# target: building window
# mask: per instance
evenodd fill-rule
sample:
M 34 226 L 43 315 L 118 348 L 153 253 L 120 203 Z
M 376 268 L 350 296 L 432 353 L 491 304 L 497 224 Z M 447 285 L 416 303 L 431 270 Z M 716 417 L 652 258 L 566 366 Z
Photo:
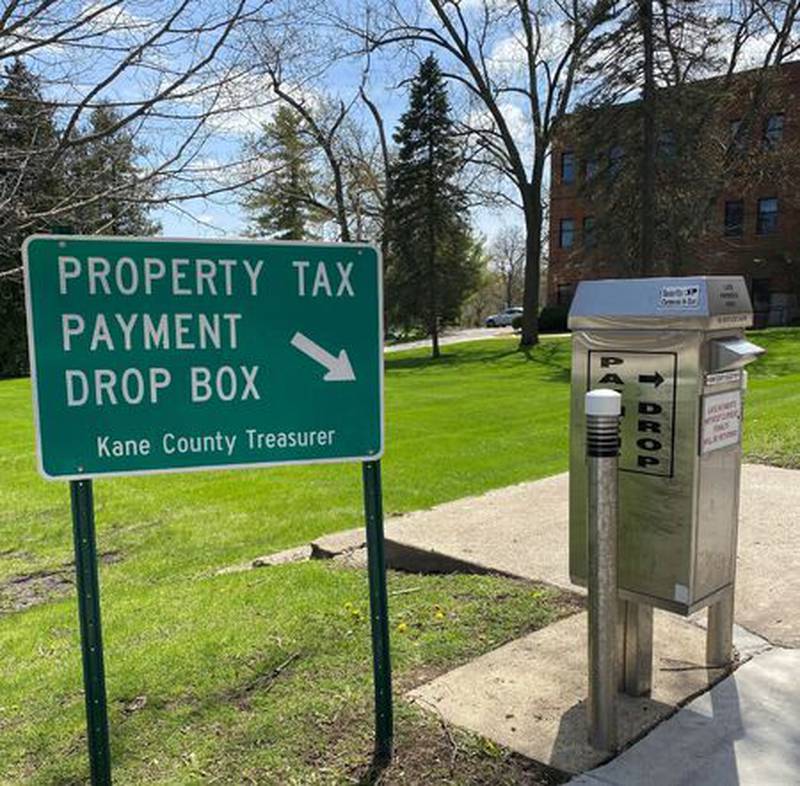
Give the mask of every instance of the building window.
M 669 160 L 675 158 L 677 151 L 677 145 L 674 131 L 671 129 L 664 129 L 659 133 L 657 143 L 658 155 Z
M 777 146 L 783 138 L 784 120 L 784 113 L 776 113 L 768 116 L 765 123 L 764 130 L 764 142 L 767 147 L 772 148 Z
M 575 227 L 575 221 L 571 218 L 564 218 L 560 220 L 559 227 L 559 248 L 570 248 L 574 245 Z
M 624 150 L 622 146 L 618 145 L 615 145 L 610 148 L 609 155 L 609 171 L 612 177 L 616 177 L 621 171 L 624 154 Z
M 774 234 L 777 232 L 778 216 L 778 202 L 777 198 L 758 199 L 757 227 L 756 228 L 757 234 L 762 235 Z
M 730 121 L 729 131 L 730 135 L 730 144 L 738 150 L 742 150 L 745 146 L 744 141 L 744 134 L 743 123 L 741 119 L 735 119 Z
M 743 233 L 744 219 L 744 204 L 742 200 L 725 201 L 724 226 L 724 236 L 741 236 Z
M 575 181 L 575 156 L 573 152 L 563 152 L 561 155 L 561 182 L 564 184 L 573 184 Z
M 757 309 L 760 307 L 768 306 L 770 301 L 771 283 L 769 278 L 753 278 L 751 284 L 751 295 L 754 307 Z
M 600 169 L 600 160 L 597 156 L 589 159 L 584 162 L 585 174 L 585 179 L 588 181 L 592 180 L 598 173 Z
M 593 216 L 586 216 L 583 220 L 583 244 L 585 248 L 591 248 L 595 246 L 596 239 L 595 236 L 595 220 Z
M 571 303 L 573 296 L 573 285 L 570 283 L 557 284 L 556 293 L 556 305 L 569 306 Z

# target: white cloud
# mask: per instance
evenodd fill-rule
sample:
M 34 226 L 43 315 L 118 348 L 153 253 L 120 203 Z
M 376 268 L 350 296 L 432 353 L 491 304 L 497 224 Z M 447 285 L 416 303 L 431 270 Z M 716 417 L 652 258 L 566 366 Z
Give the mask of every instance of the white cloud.
M 270 77 L 245 71 L 225 77 L 223 85 L 217 86 L 218 77 L 208 78 L 206 82 L 193 85 L 188 89 L 195 91 L 193 95 L 181 102 L 185 111 L 212 112 L 207 122 L 207 128 L 229 137 L 242 137 L 260 134 L 265 124 L 270 123 L 282 100 L 273 92 Z M 322 95 L 306 86 L 284 85 L 284 90 L 301 101 L 313 111 L 320 110 Z
M 145 16 L 136 14 L 122 6 L 115 6 L 102 11 L 92 18 L 87 19 L 93 14 L 100 10 L 105 5 L 104 1 L 86 2 L 83 8 L 80 18 L 87 20 L 82 28 L 83 33 L 89 30 L 106 35 L 121 35 L 136 31 L 147 31 L 155 22 Z
M 499 104 L 499 108 L 506 124 L 524 158 L 530 156 L 533 150 L 533 134 L 530 119 L 526 113 L 516 104 L 510 101 L 504 101 Z M 467 122 L 468 127 L 478 130 L 487 131 L 492 129 L 495 124 L 488 110 L 482 108 L 474 110 L 468 117 Z
M 493 46 L 489 59 L 489 67 L 497 78 L 527 77 L 528 62 L 530 56 L 525 39 L 521 32 L 513 32 L 502 38 Z M 537 67 L 545 63 L 552 65 L 563 56 L 570 44 L 572 36 L 571 24 L 563 22 L 542 22 L 540 29 L 540 41 L 536 57 Z

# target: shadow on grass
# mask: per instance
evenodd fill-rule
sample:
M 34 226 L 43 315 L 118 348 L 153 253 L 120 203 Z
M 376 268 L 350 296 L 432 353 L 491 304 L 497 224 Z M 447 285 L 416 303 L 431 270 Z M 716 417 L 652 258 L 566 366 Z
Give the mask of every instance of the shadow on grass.
M 557 340 L 539 344 L 533 348 L 508 347 L 507 340 L 498 346 L 486 341 L 444 348 L 439 358 L 433 358 L 429 355 L 415 354 L 411 357 L 393 358 L 386 358 L 384 363 L 386 371 L 430 371 L 440 369 L 452 369 L 491 365 L 516 357 L 541 366 L 546 381 L 568 382 L 570 377 L 570 348 L 567 340 Z
M 526 347 L 518 350 L 525 356 L 527 361 L 541 365 L 544 369 L 544 377 L 547 381 L 569 383 L 571 375 L 571 354 L 569 345 L 553 342 L 546 344 L 540 344 L 533 348 Z

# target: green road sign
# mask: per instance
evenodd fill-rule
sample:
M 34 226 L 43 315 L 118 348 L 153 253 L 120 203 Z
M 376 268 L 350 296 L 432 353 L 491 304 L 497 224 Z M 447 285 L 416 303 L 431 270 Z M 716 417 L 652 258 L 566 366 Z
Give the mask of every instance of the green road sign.
M 380 257 L 374 247 L 362 244 L 326 244 L 44 235 L 27 238 L 24 250 L 29 338 L 40 471 L 48 477 L 70 479 L 105 475 L 350 460 L 376 460 L 383 452 L 382 289 Z

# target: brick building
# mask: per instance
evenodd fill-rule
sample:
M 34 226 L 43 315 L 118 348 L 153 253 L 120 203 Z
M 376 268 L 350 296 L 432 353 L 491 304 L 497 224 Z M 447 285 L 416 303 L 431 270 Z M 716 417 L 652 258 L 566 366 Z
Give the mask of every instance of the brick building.
M 800 290 L 800 204 L 795 177 L 754 177 L 750 174 L 726 177 L 725 186 L 714 199 L 707 223 L 699 237 L 690 239 L 688 257 L 680 262 L 680 275 L 731 274 L 744 276 L 753 300 L 757 326 L 787 324 L 799 318 L 798 297 Z M 596 227 L 597 197 L 592 198 L 586 186 L 587 178 L 612 174 L 623 165 L 625 150 L 612 138 L 594 153 L 586 153 L 585 146 L 565 133 L 553 152 L 551 167 L 548 287 L 547 304 L 568 306 L 579 280 L 631 276 L 629 264 L 623 264 Z M 750 124 L 759 150 L 800 160 L 800 61 L 781 66 L 767 99 Z M 742 119 L 744 97 L 727 102 L 719 125 L 726 128 L 735 142 Z M 638 122 L 639 112 L 633 116 L 634 103 L 627 106 L 632 124 Z M 653 276 L 669 274 L 663 267 L 652 271 Z M 638 215 L 630 215 L 630 221 L 639 221 Z

